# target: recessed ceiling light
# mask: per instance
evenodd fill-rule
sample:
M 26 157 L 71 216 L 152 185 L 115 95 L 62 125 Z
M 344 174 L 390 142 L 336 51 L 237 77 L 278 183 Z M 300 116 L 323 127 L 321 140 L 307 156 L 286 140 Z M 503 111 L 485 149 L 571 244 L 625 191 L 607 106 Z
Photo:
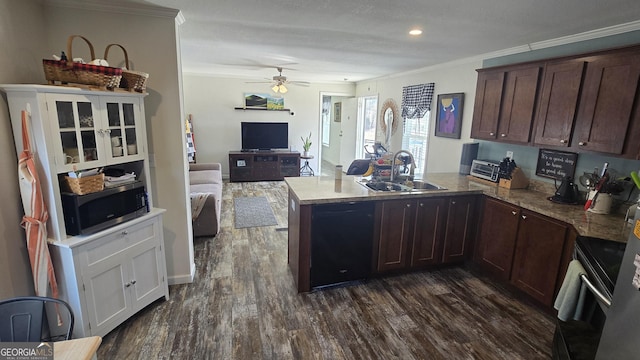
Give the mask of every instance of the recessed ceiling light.
M 422 34 L 422 30 L 420 29 L 413 29 L 409 31 L 409 34 L 413 36 L 417 36 Z

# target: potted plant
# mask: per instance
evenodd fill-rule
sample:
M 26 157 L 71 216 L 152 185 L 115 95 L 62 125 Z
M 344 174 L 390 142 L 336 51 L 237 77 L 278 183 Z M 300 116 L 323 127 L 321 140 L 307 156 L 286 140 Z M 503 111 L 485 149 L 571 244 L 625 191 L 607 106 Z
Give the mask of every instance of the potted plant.
M 303 142 L 303 149 L 304 151 L 303 156 L 307 157 L 309 155 L 309 151 L 312 144 L 311 140 L 311 133 L 305 138 L 301 137 L 301 139 Z

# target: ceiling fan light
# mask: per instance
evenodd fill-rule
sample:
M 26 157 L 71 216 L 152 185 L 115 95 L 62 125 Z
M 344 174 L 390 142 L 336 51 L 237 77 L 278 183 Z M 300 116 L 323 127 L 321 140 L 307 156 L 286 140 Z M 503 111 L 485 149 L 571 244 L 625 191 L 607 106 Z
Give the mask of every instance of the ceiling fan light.
M 277 84 L 275 85 L 271 88 L 274 92 L 275 92 L 277 93 L 279 89 L 279 85 Z
M 284 85 L 280 85 L 279 88 L 280 93 L 282 93 L 283 94 L 288 92 L 288 90 Z

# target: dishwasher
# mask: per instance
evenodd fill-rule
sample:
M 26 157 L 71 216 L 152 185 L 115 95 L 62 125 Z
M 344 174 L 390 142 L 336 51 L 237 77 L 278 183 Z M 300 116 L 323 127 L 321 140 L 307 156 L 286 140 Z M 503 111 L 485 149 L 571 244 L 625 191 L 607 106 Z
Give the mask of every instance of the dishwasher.
M 320 204 L 312 206 L 310 286 L 316 288 L 369 278 L 371 272 L 372 248 L 373 244 L 374 214 L 375 202 L 350 202 L 335 204 Z

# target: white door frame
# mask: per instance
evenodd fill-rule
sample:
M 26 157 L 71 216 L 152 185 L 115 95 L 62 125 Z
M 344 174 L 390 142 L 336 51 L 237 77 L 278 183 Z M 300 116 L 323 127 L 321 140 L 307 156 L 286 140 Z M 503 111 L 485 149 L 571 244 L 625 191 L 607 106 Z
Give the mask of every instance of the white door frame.
M 323 148 L 322 141 L 323 132 L 322 115 L 322 102 L 324 96 L 335 97 L 355 97 L 354 95 L 349 93 L 333 92 L 320 91 L 319 96 L 319 101 L 318 126 L 318 134 L 320 135 L 317 140 L 319 145 L 318 148 L 318 160 L 317 164 L 318 170 L 317 168 L 316 174 L 320 175 L 322 170 L 322 152 Z

